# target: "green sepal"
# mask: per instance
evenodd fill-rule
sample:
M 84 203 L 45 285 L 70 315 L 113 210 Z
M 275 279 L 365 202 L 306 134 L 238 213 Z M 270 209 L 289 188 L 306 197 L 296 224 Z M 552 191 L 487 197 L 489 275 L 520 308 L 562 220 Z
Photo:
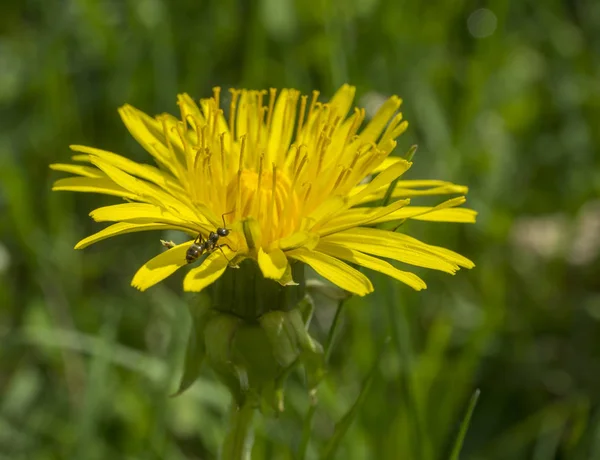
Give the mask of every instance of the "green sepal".
M 230 389 L 235 399 L 239 402 L 243 402 L 245 393 L 248 391 L 249 385 L 248 372 L 234 360 L 233 344 L 236 333 L 243 324 L 243 320 L 230 314 L 225 314 L 211 309 L 211 313 L 204 330 L 204 337 L 208 361 L 213 369 Z
M 310 336 L 307 329 L 307 324 L 312 314 L 312 304 L 308 296 L 294 308 L 288 312 L 274 311 L 267 313 L 260 318 L 260 323 L 270 341 L 274 357 L 282 368 L 286 369 L 290 367 L 298 360 L 304 365 L 309 385 L 311 390 L 319 383 L 323 376 L 325 366 L 323 349 L 319 343 Z
M 304 267 L 300 264 L 292 264 L 292 274 L 296 284 L 288 286 L 284 286 L 273 280 L 264 278 L 256 261 L 252 259 L 245 259 L 239 263 L 239 270 L 227 270 L 211 288 L 213 308 L 220 311 L 233 314 L 250 322 L 254 322 L 266 312 L 280 310 L 284 311 L 293 308 L 304 296 Z
M 273 351 L 270 341 L 262 327 L 258 324 L 244 323 L 237 330 L 233 339 L 233 358 L 236 365 L 247 370 L 250 388 L 259 390 L 263 388 L 267 383 L 275 380 L 278 374 L 280 367 L 274 358 Z
M 186 390 L 195 382 L 199 375 L 201 367 L 206 355 L 206 348 L 204 338 L 204 327 L 210 311 L 210 298 L 205 294 L 200 294 L 195 302 L 189 306 L 189 310 L 192 321 L 185 356 L 184 370 L 177 392 L 171 395 L 173 397 L 180 395 Z
M 325 360 L 323 348 L 316 340 L 311 337 L 303 320 L 301 313 L 299 309 L 295 309 L 288 312 L 288 316 L 289 326 L 294 332 L 301 350 L 300 360 L 304 367 L 306 376 L 307 384 L 309 387 L 309 392 L 313 393 L 317 386 L 323 378 L 325 373 Z
M 296 307 L 300 312 L 302 316 L 302 320 L 305 325 L 305 327 L 307 330 L 313 317 L 314 309 L 314 303 L 312 299 L 309 295 L 305 295 L 304 299 L 301 300 Z
M 285 383 L 290 373 L 296 368 L 299 363 L 299 360 L 295 360 L 294 362 L 285 369 L 275 381 L 273 398 L 272 403 L 273 408 L 278 412 L 283 412 L 284 408 L 284 389 Z
M 300 351 L 295 335 L 292 330 L 289 330 L 288 319 L 288 313 L 281 311 L 274 311 L 264 314 L 259 320 L 260 324 L 270 342 L 274 358 L 282 368 L 286 368 L 296 361 L 299 355 Z
M 204 332 L 207 360 L 219 377 L 229 388 L 237 404 L 244 404 L 251 399 L 264 411 L 272 409 L 277 413 L 283 410 L 283 390 L 287 376 L 299 365 L 303 365 L 311 395 L 324 374 L 324 349 L 307 333 L 314 309 L 312 299 L 305 294 L 304 265 L 294 263 L 290 271 L 297 283 L 290 286 L 284 286 L 270 279 L 265 279 L 255 260 L 248 259 L 241 262 L 239 270 L 227 270 L 211 289 L 211 313 L 206 320 Z

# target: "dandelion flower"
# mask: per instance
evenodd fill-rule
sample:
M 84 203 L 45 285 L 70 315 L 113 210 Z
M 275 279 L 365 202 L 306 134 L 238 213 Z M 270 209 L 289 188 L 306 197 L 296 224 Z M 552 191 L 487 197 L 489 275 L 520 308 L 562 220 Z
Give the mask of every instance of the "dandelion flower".
M 411 166 L 410 158 L 390 157 L 397 139 L 409 126 L 398 111 L 402 100 L 393 95 L 365 125 L 365 109 L 351 109 L 355 88 L 344 84 L 327 104 L 319 102 L 317 90 L 309 97 L 292 88 L 276 91 L 232 90 L 228 110 L 222 110 L 220 88 L 215 88 L 213 97 L 196 102 L 186 94 L 178 95 L 180 118 L 167 114 L 152 117 L 127 104 L 118 110 L 132 136 L 147 150 L 157 165 L 140 164 L 109 151 L 78 145 L 71 146 L 76 164 L 55 164 L 50 167 L 75 175 L 55 182 L 53 190 L 103 193 L 123 198 L 124 203 L 98 208 L 89 214 L 96 221 L 114 223 L 75 245 L 78 249 L 117 235 L 138 231 L 175 229 L 188 233 L 190 240 L 180 245 L 170 245 L 138 270 L 131 284 L 143 291 L 189 264 L 186 256 L 193 244 L 208 255 L 189 269 L 184 280 L 184 291 L 201 291 L 246 258 L 255 259 L 264 277 L 278 281 L 282 285 L 293 284 L 291 264 L 306 263 L 322 276 L 347 291 L 362 296 L 374 290 L 368 277 L 352 265 L 381 272 L 419 290 L 427 286 L 416 274 L 398 269 L 384 258 L 454 274 L 460 267 L 472 268 L 472 262 L 451 250 L 427 244 L 402 233 L 375 228 L 377 224 L 412 219 L 436 222 L 475 222 L 475 211 L 459 207 L 465 200 L 466 187 L 435 180 L 398 180 Z M 410 196 L 458 194 L 434 207 L 410 205 Z M 227 229 L 208 247 L 204 243 L 217 228 Z

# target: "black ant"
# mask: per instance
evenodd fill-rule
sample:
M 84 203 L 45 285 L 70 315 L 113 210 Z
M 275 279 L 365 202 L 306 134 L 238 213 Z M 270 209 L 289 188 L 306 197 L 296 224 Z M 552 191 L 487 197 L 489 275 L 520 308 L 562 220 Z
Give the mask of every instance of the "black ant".
M 205 252 L 210 253 L 217 249 L 221 250 L 226 259 L 229 260 L 221 248 L 226 245 L 231 251 L 231 247 L 226 243 L 222 244 L 218 244 L 219 238 L 228 236 L 230 233 L 230 229 L 226 228 L 224 216 L 235 211 L 231 211 L 222 215 L 223 227 L 217 228 L 215 232 L 211 231 L 205 240 L 200 232 L 193 243 L 188 249 L 186 253 L 186 260 L 188 264 L 195 261 Z

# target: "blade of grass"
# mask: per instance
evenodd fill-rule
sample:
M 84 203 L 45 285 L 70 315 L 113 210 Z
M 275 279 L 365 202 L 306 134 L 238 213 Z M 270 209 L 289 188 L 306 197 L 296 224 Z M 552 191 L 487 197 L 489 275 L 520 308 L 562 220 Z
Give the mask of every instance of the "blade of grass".
M 567 420 L 557 417 L 556 414 L 549 414 L 542 422 L 540 428 L 540 435 L 536 441 L 532 457 L 532 460 L 551 460 L 559 457 L 559 446 L 564 438 L 563 434 Z
M 316 400 L 311 402 L 311 404 L 307 412 L 303 423 L 302 436 L 300 446 L 299 446 L 297 458 L 301 460 L 305 459 L 311 434 L 312 425 L 312 421 L 316 411 Z M 343 309 L 344 299 L 339 301 L 336 310 L 332 323 L 329 329 L 324 351 L 325 357 L 325 365 L 328 362 L 336 335 L 342 310 Z
M 412 421 L 409 425 L 411 431 L 410 444 L 411 457 L 418 460 L 428 457 L 423 452 L 431 447 L 426 441 L 423 433 L 421 415 L 419 411 L 412 371 L 413 372 L 415 357 L 412 347 L 411 337 L 411 333 L 405 311 L 390 299 L 398 298 L 397 292 L 393 291 L 398 287 L 388 282 L 384 285 L 387 292 L 387 301 L 385 302 L 389 320 L 391 338 L 397 354 L 402 363 L 403 370 L 399 379 L 399 383 L 407 412 L 408 419 Z
M 359 394 L 355 402 L 346 414 L 336 423 L 333 436 L 328 441 L 323 451 L 321 458 L 328 460 L 333 459 L 342 440 L 350 427 L 367 396 L 375 376 L 378 370 L 380 361 L 383 354 L 389 341 L 387 338 L 383 346 L 382 346 L 368 375 L 363 384 Z
M 306 454 L 311 435 L 312 429 L 312 422 L 317 406 L 315 403 L 311 403 L 305 417 L 303 422 L 301 443 L 300 444 L 297 457 L 299 460 L 303 460 L 306 458 Z
M 471 419 L 473 413 L 479 398 L 480 394 L 480 390 L 476 389 L 470 399 L 468 407 L 459 429 L 459 431 L 457 436 L 451 453 L 450 460 L 458 460 L 462 449 L 463 444 Z
M 331 326 L 329 330 L 324 352 L 325 354 L 325 358 L 326 362 L 329 360 L 331 353 L 334 341 L 336 336 L 340 318 L 341 314 L 343 308 L 344 300 L 341 300 L 338 304 Z

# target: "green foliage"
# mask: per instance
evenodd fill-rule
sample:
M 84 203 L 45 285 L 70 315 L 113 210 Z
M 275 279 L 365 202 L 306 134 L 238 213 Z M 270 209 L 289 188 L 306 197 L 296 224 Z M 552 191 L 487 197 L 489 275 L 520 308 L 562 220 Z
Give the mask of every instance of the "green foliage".
M 476 226 L 406 222 L 401 229 L 429 243 L 451 248 L 473 259 L 478 267 L 453 276 L 419 271 L 430 288 L 420 294 L 374 273 L 375 294 L 345 301 L 324 381 L 319 386 L 317 406 L 312 406 L 300 373 L 292 375 L 286 389 L 286 411 L 277 419 L 256 417 L 254 458 L 292 458 L 306 436 L 306 458 L 317 458 L 335 438 L 350 411 L 353 418 L 338 446 L 337 459 L 440 459 L 452 452 L 470 396 L 477 387 L 482 393 L 463 444 L 460 459 L 600 459 L 600 316 L 597 197 L 600 191 L 600 4 L 596 0 L 492 1 L 299 0 L 219 1 L 14 0 L 3 3 L 0 24 L 0 337 L 0 459 L 214 459 L 226 431 L 230 396 L 206 369 L 184 395 L 170 399 L 180 380 L 191 321 L 179 275 L 143 294 L 128 285 L 137 268 L 161 249 L 160 239 L 182 241 L 178 234 L 134 233 L 75 252 L 74 243 L 102 227 L 86 217 L 94 207 L 116 202 L 109 197 L 50 192 L 51 183 L 62 174 L 48 170 L 48 163 L 68 161 L 70 143 L 85 144 L 121 153 L 141 162 L 151 160 L 122 127 L 115 108 L 127 102 L 149 113 L 176 112 L 175 94 L 184 90 L 196 98 L 210 94 L 212 86 L 319 88 L 326 97 L 345 81 L 357 86 L 360 105 L 374 106 L 382 95 L 399 94 L 410 126 L 398 144 L 398 156 L 417 143 L 420 148 L 407 178 L 447 179 L 470 187 L 469 205 L 481 212 Z M 317 301 L 310 332 L 324 344 L 339 302 L 325 297 Z M 378 361 L 382 339 L 392 338 Z
M 478 388 L 472 395 L 466 412 L 462 422 L 452 449 L 450 460 L 457 460 L 459 459 L 465 437 L 474 411 L 480 394 L 480 390 Z

